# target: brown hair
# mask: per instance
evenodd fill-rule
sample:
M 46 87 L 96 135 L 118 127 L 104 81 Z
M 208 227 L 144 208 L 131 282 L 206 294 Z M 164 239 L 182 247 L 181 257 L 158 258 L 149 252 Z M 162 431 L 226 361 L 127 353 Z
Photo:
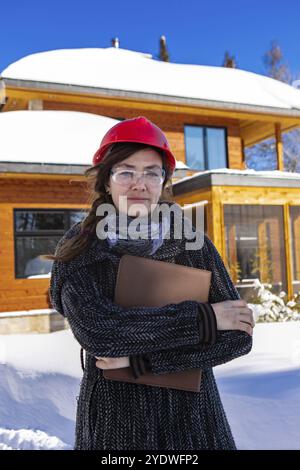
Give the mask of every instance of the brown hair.
M 65 240 L 63 244 L 56 248 L 55 255 L 51 254 L 41 255 L 41 258 L 50 260 L 69 261 L 78 255 L 88 246 L 97 224 L 104 216 L 96 216 L 97 207 L 103 203 L 113 203 L 112 196 L 105 191 L 110 177 L 110 170 L 113 165 L 124 160 L 139 150 L 146 148 L 151 148 L 158 152 L 162 158 L 163 167 L 165 170 L 165 177 L 162 188 L 162 192 L 159 200 L 173 201 L 171 176 L 173 172 L 168 163 L 164 151 L 156 147 L 145 144 L 130 142 L 112 144 L 105 154 L 101 162 L 88 168 L 84 173 L 87 178 L 87 184 L 90 191 L 89 202 L 91 206 L 87 213 L 87 215 L 81 222 L 81 229 L 80 233 L 70 239 Z

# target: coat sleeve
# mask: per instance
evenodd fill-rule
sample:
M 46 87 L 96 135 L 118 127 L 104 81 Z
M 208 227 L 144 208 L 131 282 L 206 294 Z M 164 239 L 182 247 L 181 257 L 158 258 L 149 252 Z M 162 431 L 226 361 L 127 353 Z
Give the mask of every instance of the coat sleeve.
M 60 282 L 56 276 L 56 266 L 54 261 L 50 283 L 50 296 L 53 307 L 67 319 L 73 334 L 81 346 L 91 355 L 103 357 L 121 357 L 171 348 L 198 344 L 207 336 L 202 316 L 199 311 L 199 302 L 188 300 L 179 303 L 169 304 L 162 307 L 137 307 L 126 309 L 112 302 L 108 297 L 104 296 L 96 278 L 87 267 L 84 267 L 73 276 L 66 278 L 59 289 L 56 284 Z
M 157 374 L 177 372 L 189 369 L 198 368 L 204 369 L 213 367 L 230 361 L 238 357 L 249 353 L 252 348 L 252 336 L 240 330 L 218 330 L 216 341 L 212 344 L 200 343 L 188 346 L 184 345 L 171 349 L 152 352 L 147 353 L 145 347 L 144 354 L 130 358 L 130 363 L 134 365 L 136 362 L 144 364 L 138 368 L 140 373 L 135 376 L 141 375 L 147 371 Z M 220 255 L 214 245 L 206 235 L 203 250 L 203 255 L 208 263 L 207 269 L 212 270 L 212 277 L 209 298 L 209 303 L 215 303 L 227 300 L 235 300 L 240 298 L 240 297 L 228 273 Z

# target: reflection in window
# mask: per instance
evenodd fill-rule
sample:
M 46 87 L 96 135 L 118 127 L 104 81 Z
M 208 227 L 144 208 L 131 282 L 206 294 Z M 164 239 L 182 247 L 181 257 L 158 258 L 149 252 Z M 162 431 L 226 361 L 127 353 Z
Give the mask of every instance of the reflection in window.
M 65 226 L 65 222 L 64 220 L 65 216 L 65 212 L 45 211 L 17 211 L 15 215 L 15 224 L 16 231 L 21 232 L 26 232 L 50 230 L 63 230 Z
M 76 223 L 81 221 L 86 215 L 85 210 L 44 210 L 36 209 L 32 210 L 16 209 L 14 212 L 15 234 L 15 272 L 16 278 L 25 278 L 42 277 L 50 273 L 53 261 L 40 258 L 40 254 L 50 253 L 54 253 L 57 244 L 67 230 Z
M 292 262 L 292 277 L 293 293 L 297 293 L 300 289 L 300 206 L 290 206 L 290 226 L 291 240 Z
M 278 293 L 282 290 L 287 291 L 287 284 L 285 262 L 284 228 L 283 219 L 283 207 L 279 206 L 231 205 L 224 205 L 224 215 L 226 250 L 227 265 L 231 276 L 243 298 L 249 300 L 248 296 L 253 292 L 253 280 L 258 279 L 263 283 L 268 283 L 272 284 L 274 293 Z
M 186 157 L 186 163 L 191 169 L 198 170 L 207 170 L 227 167 L 227 156 L 226 143 L 227 139 L 226 134 L 226 128 L 221 128 L 207 127 L 192 125 L 185 125 L 184 128 L 185 141 Z

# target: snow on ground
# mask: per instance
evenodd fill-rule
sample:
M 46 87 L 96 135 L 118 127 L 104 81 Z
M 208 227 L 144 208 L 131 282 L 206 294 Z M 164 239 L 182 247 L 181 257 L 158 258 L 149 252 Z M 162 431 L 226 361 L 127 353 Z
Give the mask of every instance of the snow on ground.
M 0 448 L 27 449 L 70 449 L 73 445 L 76 403 L 76 398 L 79 394 L 79 388 L 81 376 L 80 355 L 80 347 L 68 330 L 47 334 L 9 335 L 0 335 Z
M 300 322 L 286 322 L 284 323 L 260 323 L 255 325 L 253 341 L 253 349 L 249 354 L 214 369 L 223 403 L 239 449 L 300 449 Z
M 57 450 L 72 449 L 74 442 L 76 407 L 82 373 L 80 363 L 80 348 L 69 329 L 49 334 L 5 335 L 0 336 L 0 449 L 46 449 Z M 224 407 L 239 449 L 300 449 L 300 322 L 279 323 L 257 324 L 254 331 L 254 344 L 251 353 L 214 369 Z

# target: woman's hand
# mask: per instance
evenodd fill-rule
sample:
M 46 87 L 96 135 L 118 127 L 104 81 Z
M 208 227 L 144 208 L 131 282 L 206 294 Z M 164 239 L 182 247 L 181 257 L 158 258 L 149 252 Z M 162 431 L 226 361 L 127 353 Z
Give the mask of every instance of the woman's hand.
M 105 369 L 116 369 L 120 368 L 129 367 L 130 365 L 129 360 L 129 356 L 127 357 L 112 358 L 106 357 L 96 357 L 97 361 L 96 360 L 96 365 L 98 368 Z
M 253 328 L 255 324 L 253 312 L 247 305 L 247 301 L 240 299 L 238 300 L 230 300 L 212 304 L 211 305 L 215 313 L 217 322 L 217 330 L 239 330 L 247 332 L 251 337 L 253 333 Z

